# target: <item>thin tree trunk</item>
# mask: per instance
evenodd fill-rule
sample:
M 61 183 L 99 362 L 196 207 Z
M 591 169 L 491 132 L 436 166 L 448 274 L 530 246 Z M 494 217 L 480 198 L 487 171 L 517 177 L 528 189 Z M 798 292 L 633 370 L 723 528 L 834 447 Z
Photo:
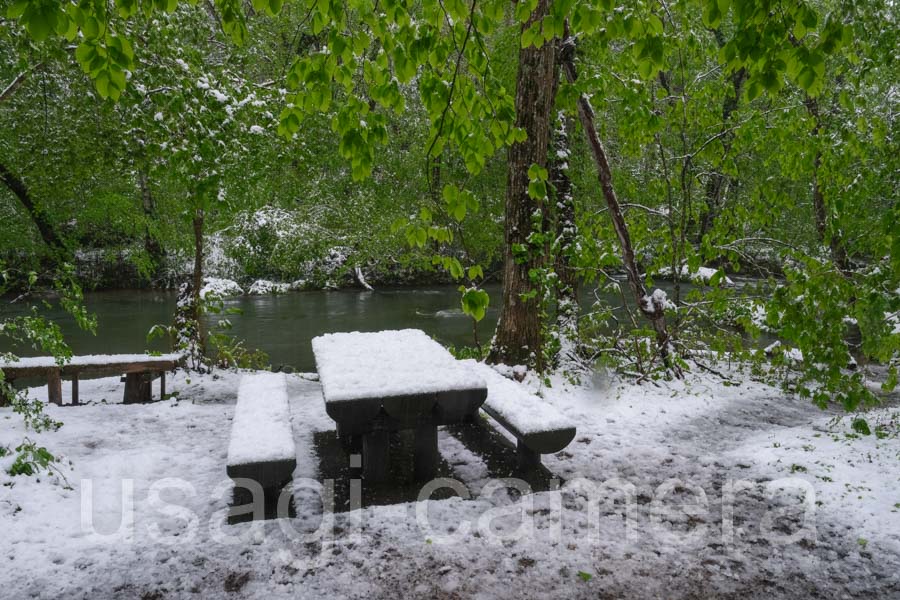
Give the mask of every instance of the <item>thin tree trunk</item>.
M 138 170 L 138 182 L 141 194 L 143 213 L 146 221 L 144 235 L 144 248 L 153 265 L 153 272 L 155 273 L 161 263 L 163 255 L 163 250 L 159 242 L 153 235 L 151 229 L 150 224 L 156 217 L 155 203 L 149 183 L 146 171 L 142 168 Z
M 737 179 L 714 170 L 707 180 L 705 190 L 705 199 L 707 206 L 707 211 L 701 218 L 698 230 L 698 242 L 702 240 L 711 228 L 718 214 L 727 189 L 736 185 Z M 733 96 L 728 94 L 723 101 L 721 129 L 722 135 L 721 140 L 723 147 L 723 159 L 730 153 L 734 137 L 734 133 L 727 133 L 732 114 L 737 110 L 742 89 L 747 76 L 745 69 L 742 68 L 732 74 L 730 78 L 732 86 Z
M 68 256 L 68 251 L 55 229 L 46 216 L 35 204 L 25 183 L 4 165 L 0 163 L 0 178 L 6 186 L 20 202 L 27 212 L 38 230 L 43 241 L 53 252 L 60 256 Z
M 201 313 L 200 294 L 203 284 L 203 231 L 205 215 L 203 209 L 197 208 L 193 218 L 194 248 L 194 264 L 192 278 L 192 316 L 199 324 Z
M 571 262 L 577 235 L 577 226 L 575 220 L 575 209 L 572 183 L 568 174 L 568 161 L 570 153 L 568 136 L 574 125 L 572 119 L 560 111 L 558 118 L 558 125 L 553 134 L 550 164 L 550 179 L 555 192 L 555 221 L 557 248 L 555 259 L 555 270 L 559 283 L 557 299 L 558 303 L 573 302 L 577 311 L 578 276 Z
M 514 255 L 513 248 L 520 246 L 528 247 L 528 240 L 533 228 L 531 221 L 534 211 L 542 207 L 542 202 L 531 199 L 528 194 L 529 178 L 527 173 L 533 164 L 546 167 L 551 113 L 554 101 L 552 92 L 555 64 L 556 44 L 546 43 L 539 48 L 532 46 L 520 49 L 516 90 L 516 127 L 521 128 L 527 133 L 527 140 L 511 144 L 508 152 L 503 285 L 501 312 L 488 360 L 493 363 L 526 364 L 542 369 L 541 324 L 540 298 L 534 297 L 526 300 L 522 296 L 537 290 L 529 277 L 529 271 L 542 265 L 542 257 L 530 253 L 523 259 Z M 540 0 L 522 30 L 549 14 L 550 0 Z
M 588 99 L 583 93 L 577 100 L 578 115 L 594 158 L 601 189 L 608 206 L 614 229 L 617 236 L 622 254 L 623 265 L 627 275 L 628 283 L 640 312 L 650 321 L 656 334 L 658 351 L 666 366 L 673 369 L 676 375 L 680 375 L 680 370 L 672 363 L 669 348 L 670 341 L 664 313 L 664 299 L 656 294 L 649 295 L 637 267 L 628 229 L 612 181 L 612 175 L 607 156 L 594 124 L 594 112 Z M 561 64 L 567 80 L 574 84 L 578 77 L 574 62 L 575 40 L 569 37 L 561 48 Z
M 578 329 L 579 309 L 578 295 L 579 283 L 576 270 L 572 262 L 576 249 L 577 231 L 572 183 L 568 174 L 568 162 L 570 153 L 568 136 L 574 125 L 572 118 L 560 110 L 557 116 L 557 125 L 551 140 L 550 165 L 550 178 L 554 191 L 554 228 L 555 232 L 554 247 L 554 269 L 556 276 L 556 327 L 559 338 L 559 352 L 556 360 L 558 368 L 569 377 L 579 378 L 585 369 L 580 350 Z
M 824 196 L 820 185 L 819 176 L 822 159 L 821 152 L 817 147 L 813 165 L 813 204 L 817 234 L 821 243 L 828 245 L 832 261 L 843 274 L 848 275 L 850 270 L 849 259 L 839 229 L 829 222 L 828 213 Z M 817 100 L 806 96 L 805 103 L 808 112 L 813 119 L 814 124 L 811 134 L 817 143 L 821 128 L 821 117 Z

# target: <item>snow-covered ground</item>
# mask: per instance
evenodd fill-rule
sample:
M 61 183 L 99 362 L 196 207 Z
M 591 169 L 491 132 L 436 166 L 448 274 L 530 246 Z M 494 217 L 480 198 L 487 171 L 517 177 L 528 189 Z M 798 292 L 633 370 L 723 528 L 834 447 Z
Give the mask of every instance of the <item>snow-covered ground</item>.
M 606 383 L 600 378 L 587 387 L 556 386 L 542 390 L 548 401 L 579 426 L 572 445 L 543 462 L 564 481 L 561 490 L 519 495 L 492 478 L 486 460 L 446 430 L 440 433 L 439 446 L 461 493 L 472 498 L 377 506 L 322 517 L 315 436 L 335 429 L 325 413 L 319 384 L 302 375 L 287 376 L 298 465 L 293 488 L 297 518 L 226 525 L 232 486 L 225 473 L 226 455 L 240 373 L 220 372 L 216 376 L 176 375 L 170 386 L 180 399 L 148 405 L 122 405 L 119 379 L 81 381 L 81 397 L 96 404 L 72 408 L 49 406 L 48 412 L 66 424 L 59 432 L 32 436 L 72 463 L 65 471 L 71 490 L 53 478 L 0 477 L 0 598 L 180 598 L 203 597 L 328 598 L 582 598 L 900 598 L 900 404 L 888 404 L 865 415 L 871 428 L 880 423 L 888 437 L 856 436 L 847 417 L 825 412 L 760 383 L 729 386 L 704 376 L 657 387 Z M 24 436 L 18 415 L 0 408 L 0 445 L 14 444 Z M 122 521 L 122 488 L 129 517 Z

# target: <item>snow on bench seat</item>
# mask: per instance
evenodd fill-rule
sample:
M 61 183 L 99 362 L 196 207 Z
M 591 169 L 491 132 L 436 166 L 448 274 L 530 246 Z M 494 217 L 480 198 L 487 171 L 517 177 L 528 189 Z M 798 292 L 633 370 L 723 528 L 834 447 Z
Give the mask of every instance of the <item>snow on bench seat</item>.
M 282 488 L 291 478 L 296 465 L 296 458 L 287 391 L 287 383 L 283 373 L 255 373 L 246 375 L 241 380 L 233 420 L 227 460 L 227 474 L 234 479 L 243 478 L 255 480 L 265 489 Z
M 540 461 L 540 454 L 548 454 L 558 452 L 568 445 L 574 438 L 576 432 L 575 423 L 539 397 L 531 393 L 522 385 L 501 375 L 488 365 L 471 360 L 459 361 L 476 370 L 486 380 L 488 387 L 488 396 L 481 408 L 517 438 L 520 462 L 520 466 L 533 466 Z
M 406 329 L 363 333 L 358 332 L 325 334 L 311 340 L 326 404 L 370 398 L 381 398 L 484 389 L 485 383 L 478 373 L 454 359 L 444 347 L 420 330 Z
M 62 366 L 81 367 L 95 366 L 102 367 L 134 363 L 179 362 L 184 358 L 182 354 L 163 354 L 159 355 L 139 354 L 111 354 L 109 355 L 84 355 L 72 356 L 70 360 L 64 361 Z M 14 361 L 0 361 L 0 369 L 37 369 L 54 368 L 60 366 L 52 356 L 40 356 L 38 357 L 21 357 Z
M 19 378 L 38 377 L 48 377 L 48 398 L 50 402 L 58 405 L 62 405 L 61 377 L 71 377 L 73 383 L 72 390 L 73 394 L 72 405 L 78 405 L 78 377 L 96 376 L 126 375 L 126 385 L 123 400 L 126 404 L 136 402 L 150 402 L 152 394 L 149 383 L 158 375 L 161 379 L 160 397 L 165 397 L 165 371 L 173 370 L 185 360 L 183 354 L 164 354 L 160 355 L 138 354 L 111 354 L 107 355 L 86 355 L 74 356 L 60 364 L 51 356 L 25 357 L 10 361 L 0 361 L 0 368 L 9 382 Z M 0 405 L 5 401 L 0 396 Z

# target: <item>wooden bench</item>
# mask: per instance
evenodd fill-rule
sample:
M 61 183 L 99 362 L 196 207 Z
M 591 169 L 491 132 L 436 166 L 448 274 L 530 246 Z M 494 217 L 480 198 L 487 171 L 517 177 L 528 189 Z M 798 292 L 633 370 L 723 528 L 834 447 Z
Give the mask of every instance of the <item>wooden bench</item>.
M 72 382 L 72 406 L 79 406 L 79 379 L 86 377 L 101 377 L 119 375 L 124 375 L 125 387 L 123 399 L 124 404 L 151 402 L 152 398 L 151 382 L 156 376 L 160 377 L 160 398 L 165 397 L 165 372 L 173 370 L 184 361 L 181 354 L 168 354 L 156 356 L 141 354 L 121 354 L 117 355 L 97 355 L 75 356 L 60 366 L 53 357 L 27 357 L 11 362 L 0 362 L 0 369 L 10 383 L 18 379 L 34 377 L 46 378 L 48 385 L 48 400 L 53 404 L 62 405 L 62 378 L 70 378 Z M 0 398 L 0 406 L 4 400 Z
M 235 407 L 227 458 L 227 475 L 238 483 L 235 492 L 236 499 L 247 496 L 239 492 L 241 486 L 238 480 L 245 479 L 257 482 L 263 490 L 266 500 L 279 495 L 282 488 L 291 481 L 296 467 L 296 457 L 285 375 L 281 373 L 256 373 L 243 376 L 239 387 L 237 403 Z
M 533 394 L 528 393 L 523 386 L 503 376 L 487 365 L 470 361 L 487 383 L 488 395 L 481 409 L 495 420 L 516 438 L 517 459 L 519 468 L 526 471 L 537 468 L 541 463 L 541 455 L 555 453 L 566 447 L 575 438 L 576 428 L 572 421 L 542 399 Z

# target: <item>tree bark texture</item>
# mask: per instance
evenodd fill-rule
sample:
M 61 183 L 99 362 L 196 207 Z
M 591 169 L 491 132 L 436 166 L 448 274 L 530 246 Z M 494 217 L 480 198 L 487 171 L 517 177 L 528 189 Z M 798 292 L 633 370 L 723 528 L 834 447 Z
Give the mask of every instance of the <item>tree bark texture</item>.
M 493 363 L 526 364 L 541 368 L 541 315 L 539 298 L 524 300 L 521 296 L 536 289 L 529 277 L 530 270 L 541 266 L 542 258 L 531 253 L 524 260 L 514 255 L 513 248 L 518 245 L 528 246 L 528 239 L 532 231 L 532 215 L 536 209 L 542 208 L 542 202 L 533 200 L 528 194 L 529 168 L 534 164 L 546 167 L 553 98 L 556 47 L 555 43 L 545 43 L 539 48 L 532 46 L 520 49 L 516 89 L 516 126 L 527 132 L 527 140 L 511 144 L 508 153 L 503 280 L 503 290 L 500 316 L 488 361 Z M 550 0 L 540 0 L 522 31 L 549 14 Z
M 159 242 L 154 236 L 151 229 L 150 224 L 156 217 L 156 211 L 155 202 L 146 171 L 142 167 L 138 172 L 138 182 L 141 195 L 143 213 L 145 218 L 144 245 L 145 251 L 152 262 L 154 274 L 162 262 L 163 255 L 163 250 Z

